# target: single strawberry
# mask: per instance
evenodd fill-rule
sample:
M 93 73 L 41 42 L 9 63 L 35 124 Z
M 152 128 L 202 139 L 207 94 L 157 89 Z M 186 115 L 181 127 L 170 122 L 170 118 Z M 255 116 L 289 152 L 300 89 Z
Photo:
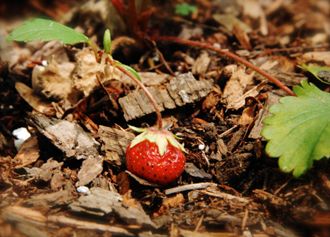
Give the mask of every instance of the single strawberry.
M 154 128 L 142 129 L 132 128 L 143 133 L 134 138 L 130 145 L 127 147 L 126 154 L 126 165 L 128 170 L 134 174 L 152 183 L 163 185 L 169 184 L 178 178 L 182 173 L 184 169 L 185 163 L 184 147 L 177 141 L 172 133 L 164 129 L 158 129 Z

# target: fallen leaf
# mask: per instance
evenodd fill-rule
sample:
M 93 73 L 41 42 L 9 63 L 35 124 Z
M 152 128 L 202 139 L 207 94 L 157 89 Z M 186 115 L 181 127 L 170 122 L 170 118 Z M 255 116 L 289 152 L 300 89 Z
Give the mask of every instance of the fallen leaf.
M 14 158 L 15 168 L 21 168 L 29 165 L 33 163 L 38 160 L 39 156 L 40 156 L 39 151 L 40 153 L 39 146 L 37 136 L 32 136 L 24 142 L 20 148 L 19 152 L 17 154 Z
M 20 82 L 16 82 L 15 87 L 17 91 L 24 100 L 35 110 L 39 112 L 48 116 L 53 116 L 55 115 L 55 111 L 51 103 L 48 103 L 42 100 L 42 98 L 34 93 L 34 92 L 31 88 Z

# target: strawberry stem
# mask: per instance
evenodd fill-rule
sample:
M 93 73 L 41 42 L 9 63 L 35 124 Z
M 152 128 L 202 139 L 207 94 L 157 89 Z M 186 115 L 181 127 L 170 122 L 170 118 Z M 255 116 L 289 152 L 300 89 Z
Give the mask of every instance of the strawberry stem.
M 117 68 L 123 73 L 126 75 L 138 85 L 142 89 L 149 100 L 154 108 L 155 111 L 157 116 L 157 125 L 158 129 L 162 129 L 163 127 L 162 120 L 162 116 L 159 108 L 157 103 L 155 99 L 149 91 L 140 80 L 139 80 L 129 72 L 122 66 L 114 63 L 114 62 L 109 56 L 110 62 L 111 64 Z

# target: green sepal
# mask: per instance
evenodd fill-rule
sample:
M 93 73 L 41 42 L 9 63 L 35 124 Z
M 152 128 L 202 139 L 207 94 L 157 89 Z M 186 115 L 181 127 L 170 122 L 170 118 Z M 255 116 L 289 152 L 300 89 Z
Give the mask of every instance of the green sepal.
M 144 131 L 133 139 L 130 145 L 130 149 L 136 145 L 145 140 L 147 140 L 154 143 L 158 146 L 158 151 L 161 156 L 165 154 L 167 147 L 168 143 L 184 152 L 186 152 L 183 145 L 179 143 L 171 132 L 165 130 L 161 130 L 150 128 L 148 129 L 144 129 Z M 140 127 L 139 129 L 138 127 L 138 131 L 141 131 Z M 133 131 L 136 128 L 134 127 Z

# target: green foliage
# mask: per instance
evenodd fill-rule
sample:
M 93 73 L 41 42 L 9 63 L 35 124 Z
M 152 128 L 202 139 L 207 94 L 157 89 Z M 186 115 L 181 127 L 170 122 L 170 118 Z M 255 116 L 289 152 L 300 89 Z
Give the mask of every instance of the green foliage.
M 310 84 L 306 81 L 303 81 L 300 86 L 294 88 L 297 97 L 288 96 L 281 99 L 279 104 L 273 105 L 270 109 L 272 115 L 264 120 L 264 127 L 261 134 L 269 141 L 266 147 L 266 152 L 272 157 L 279 157 L 279 165 L 282 171 L 287 172 L 293 171 L 293 175 L 297 177 L 301 176 L 308 169 L 312 166 L 314 160 L 318 160 L 324 157 L 329 158 L 330 154 L 330 94 L 322 91 L 312 84 Z
M 185 3 L 181 3 L 183 4 L 177 4 L 175 7 L 175 13 L 179 15 L 186 16 L 187 16 L 196 11 L 197 11 L 197 7 L 193 5 Z
M 130 72 L 134 77 L 140 81 L 142 81 L 141 77 L 140 76 L 136 70 L 129 66 L 121 63 L 122 62 L 116 61 L 116 64 L 119 66 L 123 67 L 125 70 Z
M 322 82 L 326 84 L 330 84 L 330 67 L 325 66 L 321 66 L 313 64 L 307 64 L 309 65 L 304 64 L 299 67 L 310 73 L 315 77 Z
M 62 42 L 65 44 L 74 44 L 84 42 L 88 42 L 89 38 L 83 34 L 76 31 L 64 25 L 58 23 L 51 20 L 37 18 L 27 21 L 10 33 L 7 39 L 13 41 L 21 41 L 25 42 L 41 40 L 39 41 L 46 41 L 57 40 Z
M 103 45 L 105 53 L 109 54 L 111 51 L 111 43 L 112 45 L 111 38 L 111 34 L 109 29 L 107 29 L 104 34 L 103 41 Z

